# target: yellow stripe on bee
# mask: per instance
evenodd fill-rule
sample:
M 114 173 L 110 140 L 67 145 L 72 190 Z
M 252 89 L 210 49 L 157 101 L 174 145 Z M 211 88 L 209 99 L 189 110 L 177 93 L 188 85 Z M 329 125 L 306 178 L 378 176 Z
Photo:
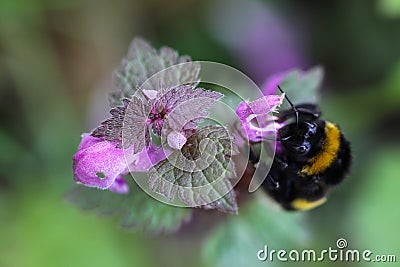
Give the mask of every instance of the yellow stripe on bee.
M 325 126 L 325 140 L 319 153 L 308 161 L 307 165 L 304 166 L 300 172 L 300 174 L 307 175 L 315 175 L 321 173 L 327 169 L 333 162 L 336 158 L 338 154 L 340 146 L 340 140 L 341 134 L 339 128 L 331 122 L 326 121 Z
M 296 209 L 297 210 L 301 210 L 303 211 L 315 208 L 316 207 L 321 205 L 326 202 L 327 199 L 325 197 L 314 201 L 309 201 L 305 199 L 300 198 L 293 200 L 291 204 L 292 208 Z

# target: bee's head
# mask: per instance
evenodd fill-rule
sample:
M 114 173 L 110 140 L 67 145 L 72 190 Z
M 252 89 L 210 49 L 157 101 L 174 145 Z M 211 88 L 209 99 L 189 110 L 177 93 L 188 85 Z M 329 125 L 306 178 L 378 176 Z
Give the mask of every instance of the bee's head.
M 304 159 L 305 160 L 317 153 L 319 148 L 321 148 L 324 138 L 324 121 L 318 119 L 320 113 L 319 109 L 314 109 L 318 106 L 311 104 L 299 104 L 299 110 L 285 94 L 285 98 L 291 107 L 292 113 L 295 117 L 295 121 L 284 126 L 278 131 L 278 136 L 277 140 L 281 142 L 282 145 L 285 149 L 289 156 L 293 156 L 298 160 Z M 278 89 L 283 93 L 285 92 L 283 91 L 278 84 Z
M 311 149 L 315 139 L 314 137 L 317 133 L 317 126 L 314 122 L 310 122 L 304 121 L 305 122 L 291 123 L 281 128 L 278 133 L 278 138 L 281 142 L 283 146 L 287 151 L 299 156 L 305 155 L 309 153 Z

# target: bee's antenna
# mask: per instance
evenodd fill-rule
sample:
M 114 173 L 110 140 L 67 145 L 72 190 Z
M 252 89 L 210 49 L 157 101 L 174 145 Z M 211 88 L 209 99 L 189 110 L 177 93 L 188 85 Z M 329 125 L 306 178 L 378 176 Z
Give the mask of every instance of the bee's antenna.
M 285 98 L 288 102 L 294 112 L 295 112 L 296 116 L 296 124 L 298 127 L 298 121 L 299 113 L 297 109 L 290 100 L 285 93 L 281 88 L 280 85 L 277 85 L 277 86 L 281 93 L 285 94 Z

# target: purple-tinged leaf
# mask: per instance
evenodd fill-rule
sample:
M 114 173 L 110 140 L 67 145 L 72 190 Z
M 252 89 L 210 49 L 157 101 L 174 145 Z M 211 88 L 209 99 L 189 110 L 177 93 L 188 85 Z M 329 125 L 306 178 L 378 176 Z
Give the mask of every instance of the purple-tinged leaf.
M 148 113 L 147 107 L 140 98 L 133 96 L 131 100 L 123 99 L 124 106 L 119 106 L 109 110 L 112 117 L 102 122 L 101 125 L 94 130 L 91 135 L 100 138 L 104 137 L 106 141 L 117 142 L 117 147 L 130 148 L 133 144 L 133 152 L 137 153 L 143 150 L 145 146 L 148 146 L 150 137 L 149 137 L 147 121 Z
M 122 136 L 122 129 L 126 111 L 126 109 L 131 101 L 127 99 L 122 99 L 123 106 L 118 106 L 109 110 L 112 117 L 102 122 L 91 134 L 91 136 L 99 138 L 103 138 L 104 137 L 106 141 L 113 142 L 117 142 L 117 146 L 121 148 Z
M 69 202 L 81 209 L 92 211 L 100 216 L 116 216 L 121 218 L 119 222 L 123 229 L 132 230 L 136 230 L 153 233 L 172 233 L 178 230 L 180 226 L 191 218 L 191 210 L 186 208 L 180 208 L 164 204 L 154 199 L 148 195 L 135 183 L 131 177 L 125 177 L 125 184 L 129 187 L 129 191 L 125 194 L 115 194 L 114 192 L 98 190 L 94 188 L 90 188 L 78 185 L 67 192 L 65 198 Z
M 168 132 L 173 131 L 180 131 L 189 129 L 191 127 L 196 127 L 193 122 L 197 122 L 201 119 L 207 117 L 208 113 L 207 111 L 214 105 L 216 101 L 223 97 L 223 94 L 216 92 L 206 90 L 202 88 L 195 88 L 192 86 L 184 85 L 171 88 L 163 91 L 162 94 L 155 103 L 152 109 L 152 114 L 164 114 L 162 121 L 156 120 L 156 127 L 153 127 L 155 133 L 161 136 L 161 131 L 166 120 L 168 123 L 168 128 L 166 128 Z M 167 119 L 165 118 L 165 114 L 167 114 Z
M 137 153 L 140 151 L 149 146 L 150 138 L 148 128 L 148 116 L 149 112 L 148 107 L 140 98 L 136 97 L 132 97 L 130 104 L 127 106 L 126 111 L 123 128 L 122 129 L 122 143 L 124 148 L 127 148 L 133 145 L 133 153 Z
M 163 88 L 167 88 L 184 84 L 192 84 L 197 85 L 199 81 L 200 64 L 197 62 L 192 62 L 190 56 L 179 56 L 178 52 L 168 47 L 163 47 L 158 51 L 151 46 L 148 42 L 140 38 L 135 38 L 132 42 L 127 57 L 122 62 L 121 67 L 116 71 L 114 76 L 115 83 L 119 91 L 111 94 L 108 100 L 112 106 L 118 105 L 119 100 L 123 98 L 131 98 L 138 88 L 145 90 L 160 90 Z
M 178 198 L 190 207 L 203 207 L 209 209 L 217 209 L 224 212 L 237 213 L 237 206 L 235 194 L 232 188 L 231 179 L 237 178 L 234 163 L 230 158 L 238 152 L 232 138 L 224 127 L 218 126 L 207 126 L 196 131 L 193 135 L 188 138 L 186 143 L 181 150 L 175 150 L 168 158 L 160 162 L 149 170 L 149 183 L 150 187 L 153 191 L 161 194 L 170 199 Z

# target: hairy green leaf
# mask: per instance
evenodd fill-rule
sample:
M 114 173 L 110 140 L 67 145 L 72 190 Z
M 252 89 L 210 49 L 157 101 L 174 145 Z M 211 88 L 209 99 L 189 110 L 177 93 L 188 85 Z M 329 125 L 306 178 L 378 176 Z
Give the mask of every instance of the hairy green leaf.
M 148 232 L 157 233 L 161 232 L 168 233 L 176 231 L 182 223 L 190 219 L 191 215 L 191 210 L 186 208 L 180 208 L 168 205 L 158 201 L 148 195 L 135 184 L 132 179 L 127 179 L 130 189 L 129 194 L 117 194 L 107 190 L 101 190 L 78 185 L 66 193 L 66 200 L 83 210 L 91 210 L 101 216 L 121 216 L 120 225 L 127 230 L 132 229 L 143 230 Z
M 98 138 L 104 137 L 106 141 L 114 142 L 118 142 L 117 147 L 122 147 L 127 148 L 134 144 L 133 152 L 137 153 L 143 149 L 146 144 L 147 147 L 149 140 L 149 135 L 146 123 L 148 112 L 148 105 L 144 104 L 140 98 L 133 96 L 131 100 L 125 99 L 122 100 L 124 106 L 118 106 L 109 110 L 112 117 L 104 121 L 93 131 L 91 135 Z
M 196 62 L 192 62 L 190 56 L 179 56 L 178 52 L 168 47 L 161 47 L 158 51 L 147 42 L 140 38 L 135 38 L 131 44 L 127 57 L 122 60 L 121 67 L 115 71 L 114 76 L 115 83 L 119 91 L 111 94 L 108 99 L 112 107 L 119 104 L 119 100 L 123 98 L 131 98 L 135 91 L 139 88 L 143 90 L 158 90 L 188 83 L 197 84 L 199 81 L 200 63 Z
M 149 170 L 149 185 L 152 190 L 170 199 L 178 198 L 187 205 L 193 207 L 203 207 L 207 209 L 217 209 L 224 212 L 237 213 L 237 206 L 235 193 L 232 189 L 230 178 L 236 178 L 235 165 L 230 157 L 238 152 L 234 144 L 232 136 L 230 136 L 226 128 L 219 126 L 206 126 L 196 131 L 196 133 L 189 137 L 186 143 L 181 150 L 177 150 L 171 154 L 168 158 L 160 162 Z
M 192 85 L 183 85 L 181 86 L 175 86 L 171 88 L 161 90 L 153 101 L 153 105 L 151 108 L 151 112 L 156 118 L 158 114 L 165 114 L 162 119 L 162 123 L 160 122 L 153 124 L 153 130 L 157 135 L 161 135 L 163 128 L 169 128 L 164 130 L 168 132 L 171 130 L 180 131 L 184 128 L 186 129 L 191 128 L 196 128 L 195 122 L 205 117 L 208 115 L 207 111 L 214 105 L 216 101 L 222 97 L 223 95 L 217 92 L 206 90 L 202 88 L 196 88 Z M 164 127 L 164 121 L 166 121 L 169 127 Z
M 133 145 L 133 152 L 136 153 L 140 152 L 145 146 L 148 146 L 150 139 L 149 132 L 146 124 L 149 112 L 149 106 L 143 103 L 141 99 L 136 97 L 132 97 L 132 101 L 126 108 L 126 113 L 121 134 L 122 134 L 122 143 L 124 148 L 127 148 Z
M 112 117 L 107 119 L 100 124 L 91 134 L 93 137 L 100 138 L 104 137 L 106 141 L 115 142 L 119 142 L 119 147 L 122 140 L 122 131 L 123 123 L 126 111 L 126 109 L 130 103 L 130 100 L 126 99 L 122 99 L 123 106 L 118 106 L 109 110 Z

